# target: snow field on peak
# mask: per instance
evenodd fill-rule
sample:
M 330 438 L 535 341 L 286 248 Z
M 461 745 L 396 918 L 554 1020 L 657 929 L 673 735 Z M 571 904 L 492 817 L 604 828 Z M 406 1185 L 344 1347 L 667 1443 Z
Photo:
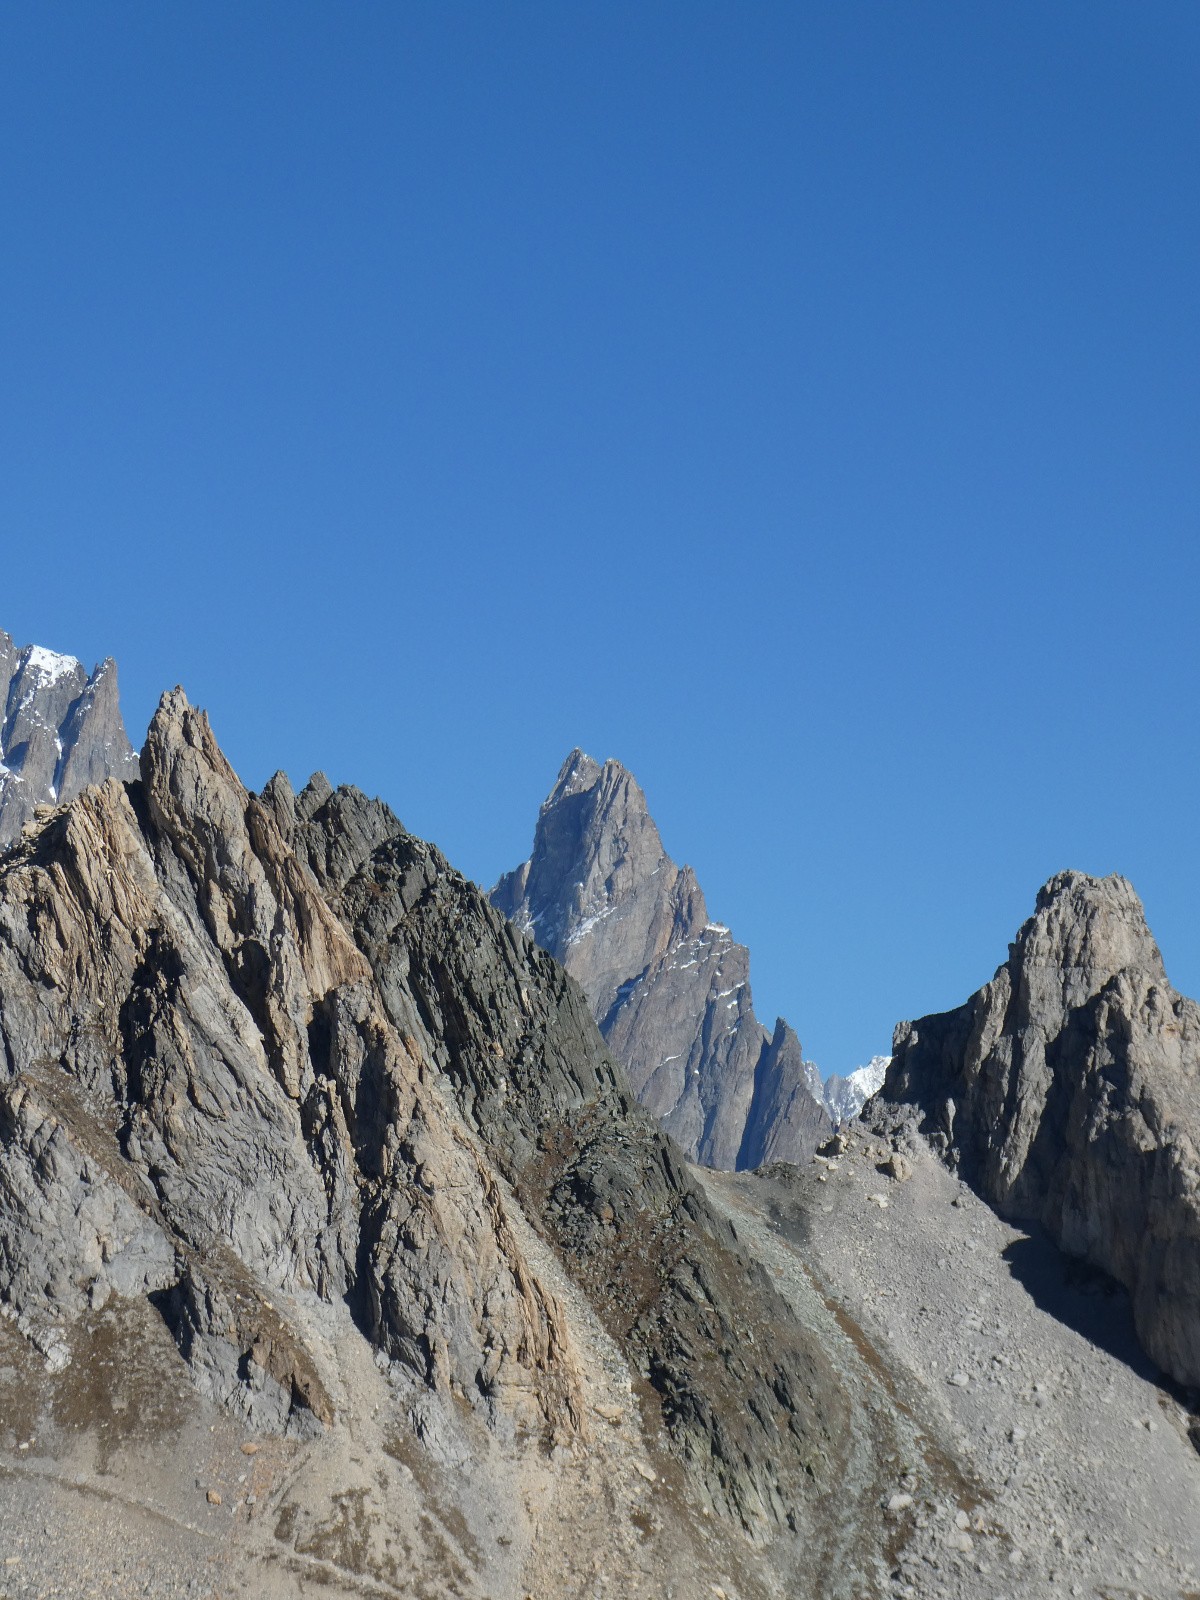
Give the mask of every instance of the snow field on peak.
M 24 669 L 37 674 L 46 685 L 53 684 L 63 677 L 82 669 L 82 664 L 74 657 L 58 654 L 34 644 L 22 652 Z

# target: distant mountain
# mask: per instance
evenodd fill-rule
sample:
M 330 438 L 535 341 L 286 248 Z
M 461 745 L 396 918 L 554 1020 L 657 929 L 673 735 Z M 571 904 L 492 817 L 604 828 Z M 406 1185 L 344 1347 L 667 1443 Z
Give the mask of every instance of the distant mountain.
M 127 780 L 137 777 L 138 763 L 128 739 L 119 708 L 116 665 L 108 658 L 89 675 L 77 659 L 36 646 L 17 648 L 8 634 L 0 631 L 0 823 L 0 845 L 14 839 L 39 806 L 66 803 L 91 784 L 112 776 Z
M 677 866 L 667 855 L 639 784 L 621 764 L 611 759 L 601 765 L 578 749 L 570 754 L 539 814 L 531 857 L 497 884 L 490 897 L 499 910 L 565 966 L 584 988 L 603 1036 L 629 1074 L 634 1092 L 694 1160 L 720 1169 L 754 1167 L 768 1160 L 803 1160 L 830 1130 L 816 1069 L 803 1060 L 799 1039 L 781 1018 L 771 1033 L 754 1016 L 749 980 L 749 954 L 724 925 L 711 919 L 692 868 Z
M 891 1058 L 886 1056 L 874 1056 L 868 1063 L 844 1077 L 833 1075 L 823 1082 L 821 1097 L 832 1122 L 837 1125 L 850 1121 L 858 1116 L 867 1100 L 878 1091 L 882 1084 Z

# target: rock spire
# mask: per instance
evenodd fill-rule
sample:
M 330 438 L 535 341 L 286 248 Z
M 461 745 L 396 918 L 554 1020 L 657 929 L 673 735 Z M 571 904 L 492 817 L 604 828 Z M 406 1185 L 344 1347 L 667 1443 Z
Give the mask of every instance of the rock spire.
M 1008 1219 L 1041 1224 L 1064 1250 L 1104 1270 L 1129 1288 L 1139 1337 L 1151 1357 L 1179 1383 L 1200 1387 L 1200 1007 L 1172 989 L 1137 895 L 1126 879 L 1065 872 L 1048 881 L 995 977 L 957 1010 L 900 1024 L 880 1099 L 918 1107 L 926 1130 L 960 1172 Z
M 694 872 L 668 857 L 638 781 L 615 759 L 601 765 L 577 748 L 569 755 L 539 813 L 531 858 L 498 882 L 490 897 L 499 910 L 564 965 L 583 987 L 605 1040 L 626 1069 L 636 1095 L 694 1160 L 719 1168 L 751 1167 L 769 1159 L 804 1160 L 830 1129 L 815 1068 L 803 1061 L 799 1040 L 782 1018 L 771 1033 L 755 1018 L 749 982 L 749 954 L 724 925 L 711 919 Z

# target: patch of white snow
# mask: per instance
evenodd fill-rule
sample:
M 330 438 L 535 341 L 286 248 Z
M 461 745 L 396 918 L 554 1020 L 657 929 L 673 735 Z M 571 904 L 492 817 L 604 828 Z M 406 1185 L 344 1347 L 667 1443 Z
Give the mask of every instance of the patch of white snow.
M 35 645 L 23 652 L 25 669 L 36 673 L 46 685 L 53 684 L 61 678 L 81 669 L 81 664 L 76 658 L 56 653 Z
M 610 915 L 615 908 L 610 906 L 597 913 L 585 917 L 570 934 L 566 941 L 568 946 L 574 945 L 586 936 L 601 921 Z

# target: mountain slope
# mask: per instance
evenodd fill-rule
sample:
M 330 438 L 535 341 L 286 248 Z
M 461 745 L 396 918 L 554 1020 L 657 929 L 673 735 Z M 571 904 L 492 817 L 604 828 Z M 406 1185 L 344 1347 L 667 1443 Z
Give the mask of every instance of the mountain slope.
M 1099 1589 L 1194 1590 L 1196 1460 L 1182 1408 L 1036 1305 L 1009 1268 L 1016 1239 L 932 1159 L 906 1108 L 860 1125 L 825 1158 L 738 1175 L 692 1170 L 632 1094 L 573 979 L 380 803 L 314 778 L 298 797 L 281 775 L 256 797 L 231 772 L 205 719 L 176 691 L 159 706 L 133 783 L 106 782 L 36 820 L 0 859 L 0 1547 L 13 1594 L 231 1594 L 466 1597 L 735 1594 L 743 1599 L 1044 1596 L 1067 1574 Z M 1099 969 L 1094 951 L 1054 934 L 1023 993 L 1087 992 Z M 786 1029 L 775 1029 L 773 1083 L 804 1070 Z M 1097 934 L 1130 967 L 1141 945 Z
M 1066 872 L 1048 882 L 995 977 L 958 1010 L 899 1025 L 880 1101 L 918 1106 L 926 1132 L 1005 1218 L 1040 1223 L 1063 1249 L 1106 1271 L 1130 1290 L 1139 1338 L 1153 1359 L 1181 1384 L 1200 1387 L 1200 1007 L 1172 990 L 1136 894 L 1126 880 Z
M 802 1060 L 799 1041 L 781 1019 L 772 1035 L 756 1020 L 749 985 L 749 952 L 733 940 L 727 927 L 710 920 L 702 893 L 690 867 L 679 868 L 667 855 L 639 784 L 618 762 L 597 763 L 578 749 L 569 756 L 539 814 L 531 857 L 492 890 L 492 904 L 556 958 L 583 985 L 604 1038 L 626 1068 L 635 1094 L 693 1159 L 722 1169 L 755 1165 L 762 1159 L 804 1160 L 831 1128 L 814 1093 L 815 1070 Z M 769 1103 L 788 1116 L 772 1120 L 764 1109 Z
M 66 803 L 88 786 L 111 776 L 129 780 L 137 775 L 137 758 L 129 743 L 119 709 L 116 664 L 108 658 L 89 675 L 78 660 L 34 646 L 18 649 L 6 633 L 0 632 L 0 844 L 17 836 L 38 805 Z
M 92 1385 L 93 1340 L 139 1314 L 160 1316 L 201 1393 L 254 1430 L 308 1444 L 362 1436 L 382 1408 L 394 1417 L 393 1460 L 469 1461 L 480 1483 L 442 1488 L 442 1516 L 469 1519 L 476 1548 L 490 1519 L 550 1557 L 526 1504 L 550 1457 L 566 1518 L 591 1517 L 601 1490 L 615 1524 L 592 1531 L 594 1556 L 616 1570 L 673 1567 L 699 1575 L 717 1550 L 739 1551 L 739 1592 L 774 1592 L 776 1567 L 837 1592 L 856 1593 L 878 1559 L 872 1501 L 852 1562 L 832 1574 L 824 1504 L 845 1477 L 847 1448 L 874 1450 L 816 1336 L 794 1315 L 697 1186 L 678 1151 L 633 1099 L 574 982 L 377 802 L 315 780 L 297 799 L 281 776 L 256 798 L 240 786 L 201 715 L 176 690 L 155 714 L 135 783 L 107 782 L 34 823 L 0 863 L 0 1304 L 66 1386 L 81 1361 Z M 279 1525 L 296 1556 L 316 1547 L 303 1519 L 330 1517 L 329 1483 Z M 412 1498 L 412 1477 L 383 1462 L 365 1500 L 386 1525 L 394 1496 Z M 660 1481 L 671 1515 L 645 1519 L 644 1553 L 624 1535 L 647 1483 Z M 519 1592 L 510 1570 L 456 1542 L 486 1593 Z M 569 1566 L 579 1555 L 565 1540 L 554 1559 Z

